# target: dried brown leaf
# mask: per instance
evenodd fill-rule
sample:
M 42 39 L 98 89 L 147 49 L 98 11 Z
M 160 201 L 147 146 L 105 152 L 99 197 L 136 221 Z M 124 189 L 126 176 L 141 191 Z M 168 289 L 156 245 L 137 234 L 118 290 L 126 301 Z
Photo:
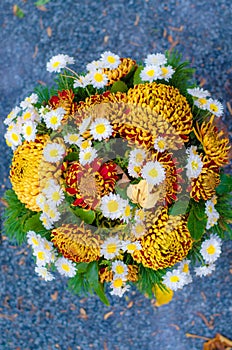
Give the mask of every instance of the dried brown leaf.
M 225 337 L 218 333 L 219 334 L 216 334 L 215 338 L 208 340 L 204 345 L 203 350 L 231 350 L 232 348 L 232 341 L 229 339 Z
M 138 26 L 140 20 L 140 16 L 137 14 L 136 13 L 136 18 L 134 24 L 134 26 Z
M 32 57 L 35 58 L 37 56 L 38 52 L 38 46 L 36 43 L 35 47 L 34 52 Z
M 46 12 L 47 10 L 47 8 L 43 5 L 39 5 L 41 6 L 37 6 L 37 10 L 38 9 L 41 11 Z
M 58 291 L 55 291 L 52 295 L 51 293 L 51 297 L 53 301 L 56 301 L 58 296 Z
M 127 308 L 131 308 L 133 306 L 134 302 L 132 301 L 130 301 L 127 306 Z
M 175 329 L 179 331 L 180 329 L 181 328 L 177 325 L 175 324 L 171 324 L 169 325 L 175 328 Z
M 103 316 L 104 320 L 106 320 L 115 313 L 112 311 L 109 312 L 103 315 L 105 316 L 104 317 Z
M 48 29 L 46 29 L 48 37 L 51 37 L 52 35 L 52 30 L 50 26 L 48 27 L 46 28 Z
M 230 102 L 227 102 L 226 104 L 229 111 L 230 115 L 232 115 L 232 108 Z
M 179 27 L 175 27 L 169 26 L 169 29 L 173 31 L 182 32 L 184 28 L 184 26 L 182 25 L 178 28 Z
M 84 308 L 80 308 L 80 313 L 79 317 L 83 319 L 88 319 L 88 316 L 85 309 Z
M 104 350 L 108 350 L 108 347 L 106 341 L 104 341 L 103 346 Z
M 109 36 L 107 34 L 104 38 L 103 42 L 105 43 L 103 44 L 107 44 L 109 40 Z

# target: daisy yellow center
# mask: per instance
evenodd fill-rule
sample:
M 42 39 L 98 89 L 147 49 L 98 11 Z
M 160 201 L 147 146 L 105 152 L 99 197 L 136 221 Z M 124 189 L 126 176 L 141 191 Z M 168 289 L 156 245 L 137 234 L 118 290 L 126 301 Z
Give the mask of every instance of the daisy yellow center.
M 87 140 L 83 141 L 81 144 L 81 148 L 84 149 L 88 148 L 90 145 L 89 141 Z
M 153 77 L 155 73 L 154 69 L 151 69 L 147 71 L 147 74 L 149 77 Z
M 167 73 L 169 72 L 168 68 L 164 67 L 161 68 L 163 75 L 169 74 Z
M 12 133 L 12 137 L 13 141 L 18 141 L 19 139 L 18 135 L 16 133 Z
M 113 281 L 113 286 L 116 288 L 121 288 L 123 284 L 123 280 L 120 278 L 116 279 Z
M 198 163 L 196 161 L 192 161 L 191 164 L 193 170 L 197 170 L 198 168 Z
M 109 211 L 109 212 L 113 213 L 111 212 L 115 212 L 119 209 L 119 205 L 117 201 L 113 200 L 109 201 L 107 206 Z
M 28 96 L 25 100 L 27 101 L 25 102 L 31 102 L 31 98 L 29 97 Z
M 104 124 L 98 124 L 96 127 L 96 132 L 99 134 L 103 134 L 106 130 L 106 128 Z
M 39 260 L 44 260 L 45 259 L 45 255 L 44 252 L 40 251 L 41 252 L 38 252 L 37 256 Z
M 150 170 L 149 169 L 148 175 L 153 178 L 154 178 L 158 177 L 158 173 L 157 169 L 153 168 Z
M 116 252 L 117 247 L 115 243 L 109 243 L 107 246 L 106 251 L 107 249 L 107 253 L 112 254 Z
M 139 163 L 143 161 L 143 155 L 141 153 L 137 153 L 135 158 L 137 163 L 138 161 Z
M 60 199 L 60 195 L 59 192 L 54 192 L 52 195 L 53 202 L 54 201 L 58 201 Z
M 23 116 L 23 119 L 26 120 L 30 118 L 31 117 L 31 113 L 30 112 L 26 112 Z
M 107 59 L 108 62 L 112 64 L 115 63 L 116 60 L 115 57 L 111 56 L 108 56 Z
M 70 270 L 70 266 L 67 264 L 65 263 L 64 262 L 61 266 L 64 271 L 69 272 Z
M 213 104 L 210 104 L 210 109 L 215 112 L 218 112 L 219 109 L 217 105 Z
M 43 210 L 46 214 L 49 210 L 49 205 L 46 203 L 44 206 Z
M 122 274 L 124 271 L 124 267 L 120 265 L 116 266 L 115 270 L 117 274 Z
M 141 169 L 141 167 L 140 167 L 136 165 L 135 164 L 134 168 L 133 168 L 136 173 L 139 173 Z
M 57 116 L 53 115 L 50 119 L 51 124 L 55 125 L 56 123 L 57 125 L 58 120 Z
M 199 98 L 198 100 L 201 105 L 205 105 L 207 102 L 208 101 L 204 98 Z
M 50 250 L 50 246 L 49 246 L 48 242 L 46 242 L 44 243 L 44 247 L 46 250 Z
M 57 68 L 60 64 L 60 61 L 57 61 L 52 64 L 53 68 Z
M 88 152 L 84 154 L 84 160 L 89 160 L 91 157 L 91 152 Z
M 56 217 L 55 216 L 55 212 L 52 210 L 49 211 L 49 216 L 52 218 Z
M 209 213 L 212 213 L 213 211 L 213 210 L 212 206 L 209 206 L 208 209 Z
M 101 82 L 103 81 L 103 75 L 100 73 L 95 73 L 94 76 L 95 81 L 100 83 Z
M 13 129 L 13 125 L 9 125 L 8 130 L 9 131 Z
M 188 264 L 184 264 L 182 272 L 183 270 L 184 273 L 188 273 L 189 271 L 189 265 Z
M 57 157 L 58 155 L 58 150 L 57 149 L 54 149 L 50 150 L 50 156 L 53 157 Z
M 135 227 L 136 234 L 142 234 L 144 231 L 144 226 L 141 224 L 137 224 Z
M 126 206 L 124 213 L 127 218 L 130 214 L 130 206 Z
M 32 131 L 32 127 L 31 126 L 27 126 L 25 130 L 25 132 L 27 135 L 31 135 Z
M 136 250 L 136 245 L 133 243 L 129 243 L 127 246 L 127 248 L 129 251 L 133 251 Z
M 179 277 L 177 276 L 172 276 L 171 275 L 170 280 L 172 283 L 176 283 L 180 281 Z
M 38 246 L 39 244 L 38 240 L 34 237 L 32 237 L 32 240 L 33 244 Z
M 140 220 L 144 220 L 145 216 L 144 212 L 141 210 L 140 209 L 137 213 L 137 217 L 138 216 Z
M 209 255 L 211 255 L 215 254 L 216 250 L 216 248 L 212 245 L 210 245 L 206 250 Z
M 74 142 L 78 141 L 79 138 L 78 135 L 70 135 L 70 138 L 69 136 L 70 141 Z
M 159 140 L 157 144 L 159 145 L 157 146 L 161 149 L 164 149 L 165 147 L 165 142 L 163 140 Z

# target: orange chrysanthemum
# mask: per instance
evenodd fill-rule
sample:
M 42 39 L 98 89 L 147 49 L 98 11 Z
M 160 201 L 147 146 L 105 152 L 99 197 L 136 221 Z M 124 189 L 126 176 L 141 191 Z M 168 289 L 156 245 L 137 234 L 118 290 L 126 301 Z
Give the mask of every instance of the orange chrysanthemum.
M 107 75 L 108 81 L 107 86 L 112 85 L 114 82 L 119 80 L 129 74 L 132 69 L 136 67 L 136 61 L 129 58 L 120 58 L 120 62 L 121 61 L 118 67 L 114 69 L 103 69 L 103 73 Z

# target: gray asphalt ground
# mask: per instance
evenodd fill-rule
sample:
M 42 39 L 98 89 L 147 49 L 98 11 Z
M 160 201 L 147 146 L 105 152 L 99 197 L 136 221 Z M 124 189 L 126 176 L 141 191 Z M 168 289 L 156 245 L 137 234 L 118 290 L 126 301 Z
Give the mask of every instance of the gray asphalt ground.
M 51 0 L 44 8 L 38 9 L 32 0 L 1 0 L 0 13 L 0 144 L 0 197 L 10 185 L 7 179 L 8 175 L 11 153 L 4 143 L 3 135 L 5 131 L 2 121 L 14 106 L 29 94 L 38 83 L 51 84 L 53 76 L 46 72 L 46 63 L 54 54 L 63 53 L 75 57 L 76 61 L 75 70 L 82 71 L 86 63 L 98 58 L 103 51 L 110 50 L 123 56 L 141 60 L 149 53 L 175 48 L 197 68 L 195 78 L 218 99 L 223 102 L 225 109 L 224 122 L 231 132 L 232 80 L 232 0 L 181 0 L 177 1 L 137 0 L 92 1 L 88 0 Z M 176 293 L 172 302 L 160 308 L 155 308 L 151 302 L 135 290 L 121 299 L 110 297 L 111 307 L 104 306 L 95 296 L 83 298 L 72 295 L 66 288 L 65 279 L 58 278 L 55 282 L 47 283 L 39 280 L 35 272 L 30 250 L 25 246 L 17 247 L 4 237 L 0 250 L 0 350 L 7 350 L 133 350 L 201 350 L 205 340 L 193 336 L 214 337 L 217 332 L 232 339 L 232 300 L 231 296 L 232 278 L 232 242 L 225 242 L 223 246 L 223 256 L 218 260 L 216 272 L 211 276 L 203 279 L 195 278 L 193 283 Z M 16 3 L 24 12 L 25 16 L 21 19 L 14 15 L 12 8 Z

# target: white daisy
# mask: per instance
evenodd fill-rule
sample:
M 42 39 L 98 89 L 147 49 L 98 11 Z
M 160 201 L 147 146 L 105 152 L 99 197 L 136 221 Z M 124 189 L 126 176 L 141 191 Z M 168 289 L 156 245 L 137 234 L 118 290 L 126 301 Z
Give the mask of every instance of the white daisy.
M 102 52 L 100 61 L 101 59 L 104 68 L 114 69 L 118 67 L 120 63 L 120 57 L 117 55 L 109 51 L 107 51 L 103 53 Z
M 199 108 L 203 110 L 207 110 L 208 108 L 208 100 L 204 97 L 200 97 L 202 98 L 198 98 L 194 100 L 194 105 L 195 105 Z
M 31 230 L 27 232 L 27 239 L 28 245 L 29 243 L 32 247 L 33 248 L 40 247 L 42 245 L 43 241 L 42 237 L 35 232 Z
M 63 146 L 58 143 L 54 143 L 49 143 L 45 146 L 43 151 L 43 155 L 46 161 L 49 162 L 54 163 L 59 161 L 63 158 L 65 154 L 65 150 L 64 146 Z
M 45 238 L 43 238 L 42 243 L 44 249 L 52 253 L 53 253 L 54 246 L 53 246 L 52 242 L 49 241 Z
M 91 122 L 91 118 L 92 120 L 91 116 L 87 118 L 82 121 L 82 122 L 79 126 L 79 134 L 82 135 L 87 129 L 88 131 Z
M 167 59 L 164 54 L 160 53 L 155 53 L 157 54 L 148 54 L 145 60 L 144 61 L 147 66 L 154 65 L 156 66 L 157 64 L 158 66 L 165 65 L 167 63 Z
M 61 122 L 66 112 L 63 108 L 59 107 L 58 109 L 52 110 L 45 114 L 43 118 L 45 123 L 48 128 L 52 128 L 52 130 L 57 130 L 61 124 Z
M 8 145 L 17 147 L 18 146 L 22 143 L 22 138 L 20 132 L 20 130 L 16 127 L 15 127 L 8 129 L 8 130 L 5 135 L 6 143 L 7 141 Z
M 53 224 L 51 220 L 50 220 L 48 216 L 45 212 L 40 215 L 40 220 L 45 228 L 48 230 L 52 229 L 53 228 Z
M 140 175 L 141 170 L 141 166 L 136 163 L 132 162 L 129 162 L 128 167 L 127 169 L 130 176 L 136 178 L 138 178 Z
M 41 119 L 41 118 L 36 109 L 34 108 L 29 108 L 25 110 L 21 117 L 22 123 L 29 121 L 35 121 L 39 122 Z
M 127 265 L 120 260 L 116 260 L 112 262 L 112 270 L 114 274 L 114 278 L 118 278 L 119 277 L 125 280 L 128 273 L 128 269 Z
M 47 215 L 51 223 L 57 222 L 60 218 L 61 214 L 60 213 L 56 208 L 52 207 L 50 207 L 47 213 Z
M 210 263 L 212 264 L 207 264 L 199 267 L 195 267 L 194 270 L 196 274 L 196 275 L 201 277 L 203 276 L 207 276 L 211 274 L 215 269 L 216 267 L 214 263 Z
M 13 120 L 17 118 L 18 115 L 21 110 L 22 109 L 16 106 L 7 116 L 4 121 L 5 126 L 6 125 L 9 125 Z
M 38 101 L 38 95 L 34 93 L 33 93 L 28 97 L 27 97 L 20 103 L 20 107 L 23 109 L 25 109 L 33 107 L 33 104 L 36 104 Z
M 90 147 L 86 149 L 81 149 L 81 150 L 79 154 L 79 160 L 81 165 L 89 164 L 97 157 L 97 153 L 96 149 Z
M 64 194 L 62 188 L 59 186 L 51 186 L 48 191 L 47 193 L 47 197 L 48 203 L 49 204 L 57 206 L 64 200 Z
M 139 221 L 137 222 L 133 225 L 132 230 L 133 235 L 137 238 L 140 238 L 146 233 L 146 229 L 145 225 L 141 222 Z
M 36 198 L 36 203 L 41 210 L 43 210 L 44 205 L 46 200 L 46 197 L 41 193 L 37 195 Z
M 92 144 L 91 140 L 89 139 L 84 140 L 83 138 L 83 141 L 79 144 L 79 148 L 82 150 L 84 150 L 88 148 L 91 148 Z
M 53 188 L 57 187 L 58 185 L 57 181 L 56 180 L 52 178 L 48 178 L 44 184 L 43 182 L 43 185 L 42 192 L 47 195 L 51 190 Z
M 63 257 L 61 257 L 56 260 L 55 265 L 59 273 L 64 276 L 69 277 L 74 277 L 76 273 L 76 268 L 73 262 Z
M 200 175 L 201 172 L 203 167 L 203 163 L 201 159 L 201 156 L 197 153 L 196 148 L 196 147 L 191 147 L 191 148 L 187 150 L 188 157 L 187 161 L 186 170 L 187 168 L 186 173 L 187 177 L 191 180 L 191 179 L 196 178 Z
M 130 289 L 130 286 L 127 284 L 125 282 L 122 278 L 118 277 L 119 278 L 114 278 L 111 283 L 110 286 L 112 290 L 110 292 L 111 295 L 116 295 L 120 297 L 122 297 L 124 293 Z
M 205 98 L 209 96 L 210 96 L 210 92 L 199 87 L 194 88 L 188 89 L 187 88 L 187 92 L 194 97 L 201 98 Z
M 36 262 L 37 266 L 44 266 L 49 263 L 51 262 L 51 252 L 45 249 L 41 246 L 37 247 L 35 247 L 33 251 L 33 254 L 36 258 Z
M 169 65 L 167 66 L 161 66 L 160 68 L 161 70 L 160 79 L 165 79 L 163 80 L 168 81 L 172 76 L 175 72 L 175 70 Z
M 161 183 L 165 180 L 165 170 L 163 166 L 160 162 L 156 161 L 155 162 L 151 161 L 148 161 L 143 167 L 141 173 L 142 177 L 146 180 L 148 184 L 155 185 L 157 185 Z
M 107 75 L 105 74 L 100 70 L 97 70 L 90 73 L 90 77 L 91 83 L 95 88 L 101 88 L 105 87 L 108 81 Z
M 103 62 L 100 60 L 95 60 L 91 62 L 86 65 L 86 67 L 87 71 L 91 72 L 92 71 L 99 70 L 97 69 L 102 69 L 103 67 Z
M 29 121 L 25 123 L 22 128 L 22 134 L 25 140 L 28 141 L 34 141 L 36 137 L 36 124 L 31 121 Z
M 40 266 L 36 266 L 35 268 L 35 272 L 46 281 L 52 281 L 55 277 L 50 273 L 46 267 Z
M 105 259 L 111 259 L 117 256 L 118 255 L 121 248 L 121 241 L 117 238 L 119 237 L 108 237 L 101 246 L 100 251 L 101 255 L 105 257 Z
M 136 222 L 143 222 L 145 219 L 145 211 L 142 209 L 137 209 L 135 213 L 134 220 L 135 218 Z
M 123 241 L 122 244 L 122 249 L 123 251 L 127 251 L 128 253 L 132 254 L 137 250 L 141 250 L 142 248 L 142 247 L 139 241 L 133 241 L 135 242 L 127 241 Z
M 218 100 L 214 100 L 210 98 L 208 101 L 207 105 L 207 109 L 213 114 L 218 117 L 222 116 L 223 112 L 223 106 Z
M 115 219 L 120 218 L 123 212 L 126 205 L 126 201 L 124 200 L 117 194 L 110 193 L 109 195 L 102 196 L 100 208 L 102 212 L 102 213 L 106 218 Z
M 90 133 L 93 135 L 94 139 L 100 141 L 109 137 L 112 135 L 113 129 L 110 123 L 107 119 L 103 118 L 98 118 L 92 123 L 91 124 L 90 129 Z
M 214 199 L 210 199 L 212 200 L 207 200 L 205 203 L 205 212 L 208 218 L 206 229 L 209 229 L 216 224 L 220 216 L 220 215 L 214 206 Z
M 92 83 L 91 76 L 90 74 L 86 74 L 85 76 L 77 76 L 79 77 L 74 80 L 74 82 L 73 87 L 76 88 L 84 88 Z
M 84 138 L 82 137 L 77 133 L 68 133 L 68 134 L 64 136 L 64 141 L 69 144 L 71 145 L 74 144 L 78 146 L 79 146 L 82 141 L 84 141 Z
M 129 162 L 133 162 L 139 165 L 141 165 L 144 161 L 146 158 L 146 154 L 144 150 L 140 149 L 133 149 L 129 154 Z
M 124 207 L 124 209 L 122 213 L 122 220 L 126 223 L 128 223 L 130 221 L 131 217 L 131 209 L 132 209 L 128 201 L 126 201 L 126 203 Z
M 186 259 L 185 259 L 179 264 L 178 268 L 181 272 L 186 274 L 186 283 L 184 284 L 188 284 L 192 282 L 192 276 L 190 274 L 189 265 L 191 261 Z
M 161 136 L 157 137 L 154 143 L 154 148 L 160 152 L 164 152 L 167 148 L 167 143 L 164 137 L 159 137 Z
M 162 73 L 162 72 L 159 66 L 150 65 L 148 66 L 147 66 L 140 72 L 140 76 L 143 81 L 147 81 L 152 82 L 155 80 L 159 79 Z
M 72 64 L 74 63 L 74 59 L 71 57 L 67 55 L 62 54 L 58 54 L 58 55 L 52 57 L 48 63 L 47 64 L 47 71 L 52 72 L 58 72 L 58 73 L 64 68 L 68 65 L 66 64 Z
M 204 241 L 201 246 L 200 252 L 206 263 L 213 263 L 217 260 L 221 253 L 221 248 L 222 242 L 220 238 L 216 235 L 211 235 L 210 238 Z
M 177 269 L 175 269 L 175 270 L 167 272 L 165 276 L 163 278 L 163 283 L 169 288 L 174 291 L 175 291 L 182 288 L 186 283 L 186 274 L 182 272 L 181 272 Z

